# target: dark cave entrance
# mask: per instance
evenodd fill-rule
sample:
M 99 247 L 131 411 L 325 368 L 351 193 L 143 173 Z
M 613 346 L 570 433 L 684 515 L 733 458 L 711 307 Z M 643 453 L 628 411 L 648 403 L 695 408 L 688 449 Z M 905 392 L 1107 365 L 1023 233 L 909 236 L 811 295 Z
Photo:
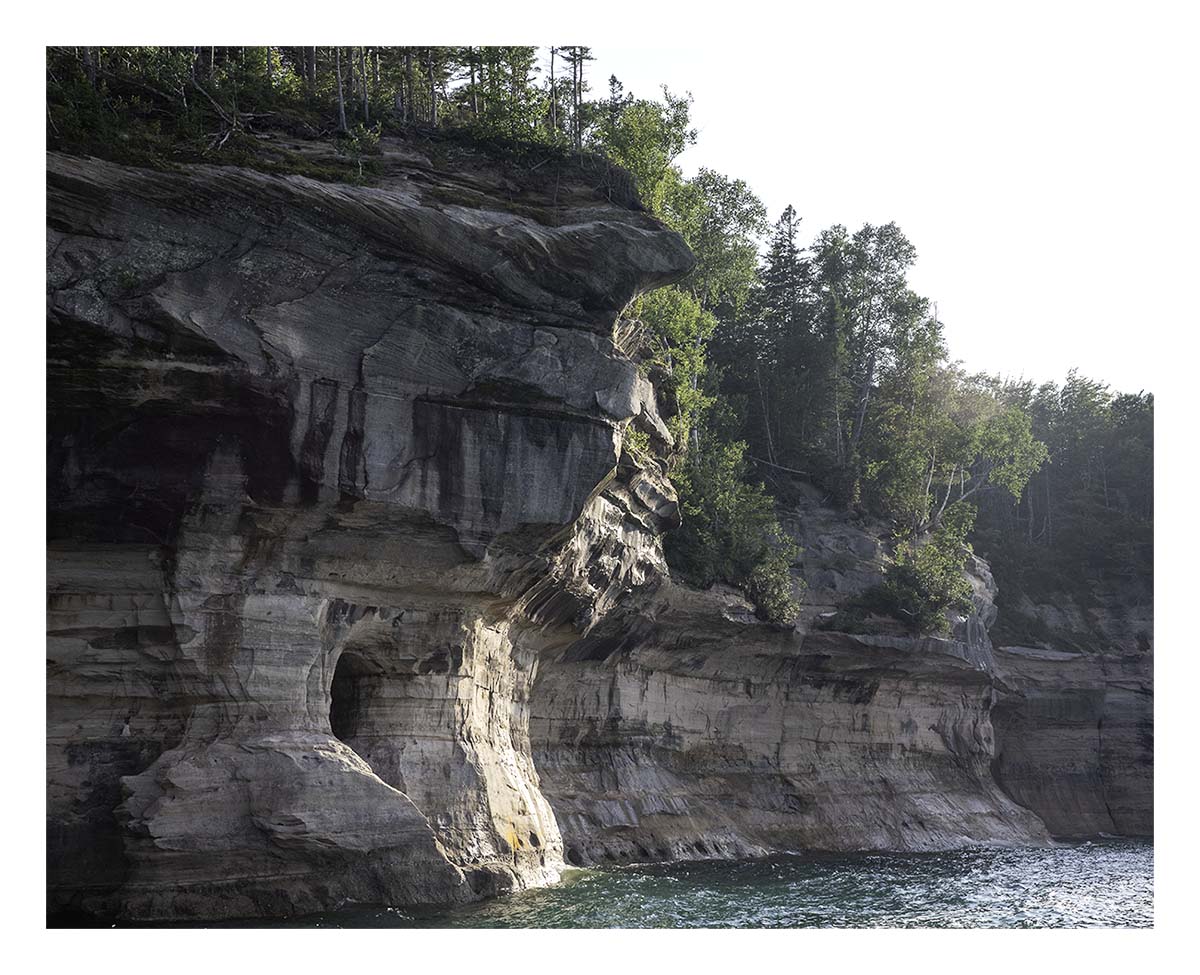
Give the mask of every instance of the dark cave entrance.
M 353 750 L 382 781 L 401 792 L 405 791 L 400 758 L 402 747 L 397 744 L 397 725 L 403 721 L 404 713 L 396 698 L 396 676 L 369 655 L 369 649 L 367 654 L 343 650 L 335 666 L 330 688 L 329 722 L 331 734 Z
M 364 729 L 371 682 L 377 671 L 361 656 L 352 652 L 343 652 L 336 665 L 331 687 L 330 722 L 332 734 L 345 743 L 358 736 Z

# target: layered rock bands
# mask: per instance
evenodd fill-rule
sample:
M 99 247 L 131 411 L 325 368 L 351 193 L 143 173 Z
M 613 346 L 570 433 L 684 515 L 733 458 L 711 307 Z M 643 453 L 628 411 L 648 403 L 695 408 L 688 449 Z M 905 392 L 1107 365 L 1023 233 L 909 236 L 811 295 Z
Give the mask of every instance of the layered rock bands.
M 680 517 L 661 465 L 622 449 L 631 429 L 660 457 L 673 446 L 649 379 L 613 335 L 619 313 L 636 294 L 682 277 L 694 263 L 682 240 L 615 192 L 610 172 L 565 160 L 520 170 L 463 148 L 443 148 L 436 163 L 408 144 L 387 144 L 378 186 L 356 187 L 218 166 L 154 172 L 54 154 L 48 158 L 48 907 L 161 918 L 298 914 L 352 903 L 452 903 L 555 880 L 564 865 L 746 855 L 799 847 L 925 849 L 1149 830 L 1150 660 L 993 649 L 986 638 L 990 595 L 981 563 L 978 611 L 944 641 L 833 633 L 816 625 L 847 576 L 811 561 L 823 551 L 868 566 L 879 559 L 869 533 L 839 537 L 825 508 L 796 515 L 810 586 L 805 617 L 792 629 L 759 624 L 734 592 L 697 593 L 670 582 L 660 538 Z

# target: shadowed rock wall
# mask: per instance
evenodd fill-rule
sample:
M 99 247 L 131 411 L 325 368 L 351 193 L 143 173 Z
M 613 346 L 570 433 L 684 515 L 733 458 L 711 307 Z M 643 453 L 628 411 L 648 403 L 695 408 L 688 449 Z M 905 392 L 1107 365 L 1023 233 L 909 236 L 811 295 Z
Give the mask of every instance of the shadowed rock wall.
M 994 776 L 1008 794 L 1040 816 L 1054 836 L 1153 836 L 1153 656 L 1135 649 L 1122 655 L 1071 653 L 1051 649 L 1008 647 L 997 652 L 998 701 L 992 713 L 997 737 Z

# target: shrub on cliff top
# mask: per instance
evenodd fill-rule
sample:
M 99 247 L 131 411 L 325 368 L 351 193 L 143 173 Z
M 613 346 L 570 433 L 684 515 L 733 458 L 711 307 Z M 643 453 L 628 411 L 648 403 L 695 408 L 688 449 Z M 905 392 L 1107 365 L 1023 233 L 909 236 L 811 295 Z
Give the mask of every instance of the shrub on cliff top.
M 968 612 L 971 608 L 972 587 L 963 574 L 964 560 L 972 550 L 965 538 L 974 525 L 976 510 L 970 503 L 958 502 L 947 509 L 941 522 L 924 543 L 904 542 L 898 547 L 895 558 L 885 570 L 884 583 L 870 594 L 875 608 L 908 623 L 916 633 L 944 633 L 949 630 L 948 611 Z
M 719 580 L 742 588 L 754 603 L 760 617 L 775 623 L 790 623 L 798 613 L 790 567 L 800 550 L 781 529 L 775 514 L 773 500 L 761 486 L 744 481 L 744 443 L 704 438 L 672 475 L 681 501 L 682 527 L 666 536 L 665 545 L 669 562 L 689 583 L 706 588 Z

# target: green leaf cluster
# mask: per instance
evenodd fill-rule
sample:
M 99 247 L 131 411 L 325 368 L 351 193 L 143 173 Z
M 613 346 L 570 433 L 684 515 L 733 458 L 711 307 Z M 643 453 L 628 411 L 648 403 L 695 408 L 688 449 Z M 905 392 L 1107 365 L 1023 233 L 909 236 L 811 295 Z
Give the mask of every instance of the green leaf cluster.
M 673 476 L 681 501 L 683 525 L 666 538 L 666 552 L 671 565 L 691 583 L 704 588 L 721 581 L 744 588 L 764 620 L 787 624 L 797 616 L 796 585 L 790 568 L 800 552 L 793 540 L 780 529 L 772 499 L 760 485 L 747 482 L 743 443 L 706 440 L 699 451 L 691 452 Z
M 938 527 L 922 542 L 900 542 L 893 560 L 885 569 L 884 581 L 874 594 L 875 608 L 906 622 L 916 633 L 947 632 L 950 627 L 947 613 L 953 612 L 968 613 L 972 606 L 972 587 L 963 573 L 964 563 L 972 548 L 965 540 L 974 523 L 977 510 L 968 503 L 956 502 L 946 512 Z

